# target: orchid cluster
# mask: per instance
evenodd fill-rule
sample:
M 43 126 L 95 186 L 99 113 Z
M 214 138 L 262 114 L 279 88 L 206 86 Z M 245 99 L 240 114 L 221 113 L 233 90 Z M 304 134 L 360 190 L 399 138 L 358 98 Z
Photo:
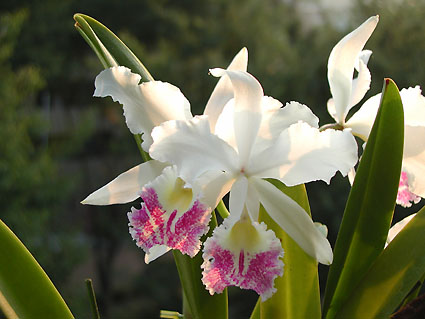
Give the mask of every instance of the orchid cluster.
M 224 288 L 231 285 L 255 290 L 265 302 L 275 291 L 274 280 L 284 272 L 283 249 L 275 233 L 259 220 L 259 209 L 261 204 L 271 218 L 308 254 L 320 263 L 328 265 L 332 263 L 333 253 L 326 236 L 302 207 L 267 180 L 278 180 L 288 187 L 319 180 L 329 182 L 338 170 L 343 176 L 354 175 L 354 167 L 358 160 L 356 136 L 367 142 L 379 106 L 380 94 L 373 96 L 346 122 L 346 117 L 351 108 L 360 102 L 370 87 L 371 77 L 367 64 L 372 52 L 363 48 L 378 23 L 378 16 L 373 16 L 344 38 L 333 49 L 328 60 L 328 78 L 332 97 L 328 102 L 328 111 L 337 123 L 319 128 L 319 120 L 306 105 L 293 101 L 284 104 L 269 96 L 265 96 L 258 80 L 247 71 L 248 51 L 243 47 L 226 69 L 214 68 L 209 73 L 219 79 L 202 116 L 193 116 L 187 99 L 175 85 L 159 81 L 141 82 L 141 77 L 124 66 L 116 66 L 103 71 L 96 77 L 94 97 L 109 97 L 123 105 L 125 121 L 131 133 L 143 135 L 142 148 L 152 159 L 123 173 L 109 183 L 87 197 L 82 204 L 107 205 L 132 202 L 140 197 L 143 201 L 140 208 L 132 208 L 128 214 L 130 235 L 145 253 L 145 262 L 149 263 L 173 248 L 193 258 L 202 248 L 202 281 L 210 294 L 221 293 Z M 425 100 L 418 87 L 401 90 L 400 94 L 404 105 L 406 133 L 403 164 L 397 203 L 405 207 L 425 196 L 424 166 L 425 158 L 424 145 L 418 145 L 416 136 L 425 130 L 425 119 L 418 117 L 425 107 Z M 226 194 L 229 194 L 229 216 L 223 215 L 224 220 L 205 241 L 200 240 L 208 233 L 211 214 Z M 358 77 L 352 78 L 355 70 Z
M 425 99 L 419 86 L 399 90 L 392 79 L 385 79 L 382 93 L 370 97 L 352 114 L 351 109 L 361 102 L 370 88 L 372 77 L 367 65 L 373 52 L 363 49 L 380 21 L 378 16 L 371 17 L 335 45 L 328 59 L 328 79 L 331 96 L 326 106 L 335 123 L 319 126 L 319 120 L 307 105 L 294 101 L 284 103 L 264 94 L 261 84 L 248 70 L 248 50 L 241 49 L 226 68 L 211 68 L 208 73 L 218 81 L 201 115 L 192 115 L 189 101 L 178 88 L 169 83 L 154 80 L 145 67 L 120 39 L 102 24 L 87 15 L 75 14 L 76 28 L 95 52 L 105 68 L 96 78 L 94 97 L 109 97 L 122 105 L 127 126 L 134 136 L 144 161 L 123 173 L 81 201 L 89 205 L 107 205 L 137 202 L 127 213 L 129 232 L 136 245 L 144 251 L 147 264 L 172 250 L 182 286 L 183 314 L 172 311 L 161 311 L 161 318 L 228 318 L 227 287 L 233 286 L 254 291 L 260 296 L 250 319 L 286 318 L 332 319 L 345 318 L 389 318 L 394 312 L 409 309 L 425 299 L 417 296 L 425 280 L 425 207 L 395 224 L 392 219 L 396 203 L 407 208 L 419 202 L 425 195 Z M 0 308 L 8 318 L 74 318 L 63 299 L 45 273 L 26 248 L 6 225 L 0 221 L 0 261 L 0 289 Z M 351 187 L 334 247 L 328 242 L 326 226 L 313 221 L 304 184 L 316 181 L 329 183 L 337 171 L 349 180 Z M 319 288 L 318 263 L 330 265 L 323 297 Z M 99 318 L 93 287 L 88 283 L 94 318 Z

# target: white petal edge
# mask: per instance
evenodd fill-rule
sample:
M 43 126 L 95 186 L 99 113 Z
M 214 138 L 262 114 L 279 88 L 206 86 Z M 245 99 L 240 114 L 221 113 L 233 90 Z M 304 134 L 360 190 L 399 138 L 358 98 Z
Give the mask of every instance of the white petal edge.
M 407 172 L 409 179 L 409 190 L 416 195 L 421 197 L 425 197 L 425 126 L 413 126 L 405 125 L 405 134 L 403 158 L 403 169 Z
M 352 83 L 353 75 L 356 59 L 374 30 L 379 20 L 378 16 L 371 17 L 356 29 L 347 35 L 341 40 L 337 44 L 332 50 L 328 62 L 328 79 L 335 106 L 335 112 L 338 124 L 344 123 L 345 117 L 348 111 L 351 95 Z
M 188 101 L 177 87 L 170 84 L 159 81 L 146 82 L 139 84 L 141 79 L 140 75 L 131 72 L 131 70 L 122 66 L 109 68 L 103 71 L 96 77 L 94 96 L 99 97 L 111 96 L 113 101 L 117 101 L 123 105 L 125 119 L 128 127 L 132 134 L 143 134 L 144 143 L 143 148 L 147 151 L 152 141 L 150 137 L 151 130 L 156 126 L 166 121 L 174 119 L 189 119 L 193 117 L 190 111 L 190 105 Z
M 173 163 L 178 167 L 179 173 L 183 180 L 190 182 L 209 171 L 223 171 L 233 173 L 238 172 L 238 156 L 235 150 L 229 145 L 215 135 L 211 133 L 207 116 L 197 116 L 189 121 L 168 121 L 154 128 L 152 135 L 154 142 L 151 147 L 149 152 L 152 158 L 165 162 Z
M 270 183 L 258 178 L 251 178 L 250 181 L 254 185 L 261 203 L 271 218 L 307 253 L 321 263 L 327 265 L 331 264 L 333 260 L 333 253 L 330 244 L 326 238 L 314 224 L 310 216 L 306 213 L 304 209 L 288 196 L 283 193 Z
M 367 92 L 370 88 L 371 79 L 371 75 L 369 70 L 363 60 L 359 58 L 358 60 L 359 68 L 358 75 L 352 82 L 352 88 L 350 101 L 349 106 L 347 110 L 347 113 L 353 106 L 358 104 L 363 98 Z
M 259 82 L 249 73 L 241 71 L 232 71 L 220 69 L 213 69 L 209 71 L 215 76 L 228 76 L 232 84 L 234 92 L 234 132 L 235 140 L 238 148 L 239 162 L 241 166 L 245 166 L 248 162 L 253 145 L 256 139 L 261 122 L 261 104 L 263 96 L 263 90 Z
M 386 245 L 388 245 L 398 234 L 416 215 L 416 213 L 406 217 L 392 226 L 389 231 L 388 236 L 386 241 Z
M 242 214 L 243 209 L 244 209 L 247 196 L 248 188 L 248 179 L 242 175 L 237 178 L 230 191 L 229 205 L 230 213 L 235 218 L 239 219 Z
M 218 82 L 211 95 L 208 101 L 203 114 L 208 116 L 210 123 L 211 132 L 212 130 L 213 132 L 218 118 L 224 107 L 230 99 L 234 97 L 233 91 L 233 87 L 228 77 L 221 77 Z M 227 69 L 232 70 L 246 71 L 248 62 L 248 51 L 246 48 L 242 48 L 234 58 L 230 64 Z
M 166 253 L 171 249 L 165 245 L 156 245 L 158 246 L 153 246 L 149 251 L 149 253 L 146 253 L 145 256 L 144 260 L 146 264 L 148 264 L 154 260 L 158 258 Z
M 160 175 L 163 170 L 168 164 L 153 160 L 140 164 L 121 174 L 109 183 L 91 194 L 80 203 L 91 205 L 106 205 L 127 203 L 133 201 L 138 198 L 144 185 L 150 182 Z
M 356 164 L 358 159 L 357 152 L 357 143 L 349 130 L 339 131 L 329 129 L 321 132 L 305 123 L 300 122 L 292 125 L 280 135 L 275 144 L 263 152 L 252 158 L 251 165 L 249 171 L 250 176 L 255 176 L 265 178 L 275 178 L 281 180 L 287 187 L 318 180 L 322 180 L 328 183 L 338 170 L 345 177 L 353 166 Z

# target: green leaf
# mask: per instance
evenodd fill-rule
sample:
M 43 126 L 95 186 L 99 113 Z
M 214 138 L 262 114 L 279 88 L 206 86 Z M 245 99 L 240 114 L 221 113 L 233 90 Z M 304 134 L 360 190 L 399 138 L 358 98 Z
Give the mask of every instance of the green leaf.
M 357 171 L 355 180 L 349 196 L 334 250 L 334 261 L 330 269 L 325 295 L 323 310 L 326 318 L 335 318 L 346 302 L 353 289 L 360 281 L 384 247 L 388 232 L 391 223 L 400 176 L 403 150 L 403 135 L 404 131 L 403 108 L 397 87 L 393 81 L 385 78 L 381 104 Z
M 211 296 L 201 281 L 202 276 L 201 271 L 201 264 L 203 263 L 202 252 L 200 252 L 193 258 L 182 254 L 177 250 L 173 250 L 173 253 L 183 289 L 185 299 L 184 306 L 184 313 L 185 319 L 189 319 L 193 318 L 200 319 L 214 319 L 218 318 L 223 319 L 228 319 L 228 312 L 227 289 L 226 289 L 220 294 L 215 294 Z M 217 222 L 214 212 L 210 222 L 210 230 L 207 236 L 211 236 L 212 230 L 217 226 Z
M 44 318 L 48 319 L 67 318 L 74 318 L 61 296 L 43 270 L 31 254 L 22 243 L 8 227 L 0 219 L 0 290 L 11 307 L 19 318 Z
M 261 318 L 307 318 L 312 319 L 321 317 L 320 296 L 317 265 L 317 261 L 302 250 L 294 240 L 287 235 L 268 215 L 262 206 L 260 209 L 260 219 L 268 225 L 268 229 L 272 229 L 276 235 L 282 242 L 282 246 L 284 250 L 284 271 L 283 276 L 275 278 L 275 286 L 278 290 L 271 298 L 260 304 L 260 312 Z M 292 187 L 288 187 L 276 180 L 269 181 L 294 200 L 311 215 L 308 199 L 304 185 L 300 185 Z
M 133 72 L 141 75 L 143 81 L 153 81 L 153 78 L 145 67 L 129 48 L 112 32 L 105 26 L 96 20 L 84 14 L 75 14 L 74 19 L 76 22 L 75 27 L 95 52 L 105 68 L 120 65 L 130 68 Z
M 393 240 L 376 260 L 364 278 L 354 291 L 340 313 L 340 318 L 345 318 L 348 316 L 351 318 L 389 318 L 390 314 L 395 311 L 417 282 L 421 281 L 425 271 L 425 208 L 422 208 L 419 213 L 415 216 Z

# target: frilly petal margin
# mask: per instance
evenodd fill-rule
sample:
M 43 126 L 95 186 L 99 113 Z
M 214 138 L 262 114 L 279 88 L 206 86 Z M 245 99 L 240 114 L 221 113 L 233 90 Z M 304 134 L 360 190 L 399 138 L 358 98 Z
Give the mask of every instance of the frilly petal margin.
M 128 127 L 132 134 L 144 134 L 143 150 L 147 151 L 152 141 L 150 134 L 151 130 L 156 126 L 166 121 L 174 119 L 188 119 L 192 118 L 189 101 L 184 96 L 178 88 L 170 84 L 159 81 L 146 82 L 139 84 L 141 79 L 140 75 L 132 73 L 130 69 L 122 66 L 109 68 L 103 71 L 96 77 L 94 96 L 99 97 L 111 96 L 113 101 L 117 101 L 123 105 L 125 119 Z
M 329 129 L 321 132 L 317 129 L 305 123 L 300 122 L 290 126 L 287 130 L 283 131 L 274 145 L 260 153 L 255 155 L 251 160 L 251 164 L 247 170 L 251 176 L 280 179 L 286 186 L 292 186 L 317 180 L 323 180 L 328 183 L 338 170 L 344 177 L 356 163 L 358 159 L 357 152 L 357 143 L 349 130 L 339 131 Z
M 194 257 L 200 249 L 201 245 L 200 237 L 206 233 L 209 228 L 208 224 L 211 216 L 211 209 L 199 200 L 199 194 L 193 194 L 192 189 L 185 187 L 185 183 L 178 177 L 175 167 L 167 167 L 159 177 L 144 187 L 140 196 L 144 201 L 140 209 L 132 208 L 128 214 L 129 224 L 129 231 L 136 244 L 145 251 L 148 256 L 145 261 L 149 261 L 159 257 L 161 253 L 168 251 L 167 248 L 180 250 L 182 253 Z
M 121 174 L 109 183 L 91 194 L 80 203 L 91 205 L 106 205 L 127 203 L 133 201 L 139 197 L 142 190 L 143 186 L 158 177 L 167 165 L 167 164 L 154 160 L 138 165 L 127 171 Z
M 250 218 L 238 220 L 230 216 L 224 220 L 223 224 L 214 230 L 212 237 L 208 238 L 204 244 L 203 257 L 204 261 L 201 267 L 203 269 L 202 276 L 202 281 L 212 296 L 215 293 L 220 293 L 228 286 L 235 286 L 245 289 L 251 289 L 257 292 L 264 301 L 271 297 L 276 290 L 274 286 L 274 281 L 277 276 L 282 276 L 283 272 L 283 262 L 281 259 L 284 253 L 280 242 L 276 237 L 272 230 L 266 230 L 266 225 L 263 223 L 251 222 Z
M 338 123 L 343 123 L 349 109 L 351 95 L 353 74 L 356 61 L 356 59 L 374 30 L 379 20 L 379 16 L 372 16 L 356 29 L 347 35 L 341 40 L 337 44 L 332 50 L 328 62 L 328 79 L 332 96 L 333 96 L 335 108 L 335 116 Z
M 296 243 L 308 254 L 321 263 L 327 265 L 331 264 L 333 260 L 333 253 L 330 244 L 326 238 L 314 224 L 310 216 L 293 200 L 270 183 L 259 178 L 252 177 L 249 181 L 254 186 L 260 201 L 269 215 Z

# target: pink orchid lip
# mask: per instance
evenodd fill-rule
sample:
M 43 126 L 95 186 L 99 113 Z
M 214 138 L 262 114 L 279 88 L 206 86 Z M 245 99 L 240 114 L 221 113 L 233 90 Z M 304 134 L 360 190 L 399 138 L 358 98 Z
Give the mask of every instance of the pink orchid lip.
M 208 224 L 211 216 L 211 211 L 202 203 L 196 199 L 190 208 L 179 217 L 176 209 L 171 212 L 167 212 L 163 207 L 159 201 L 157 191 L 153 188 L 148 187 L 143 189 L 141 196 L 144 202 L 139 210 L 134 208 L 128 213 L 129 223 L 129 231 L 138 246 L 144 250 L 148 255 L 152 247 L 164 245 L 170 248 L 179 250 L 183 253 L 193 257 L 199 252 L 201 245 L 200 237 L 206 233 L 209 228 Z
M 283 274 L 283 263 L 281 259 L 283 256 L 283 250 L 279 241 L 271 230 L 266 231 L 266 225 L 253 222 L 252 225 L 258 233 L 262 241 L 266 242 L 260 250 L 253 250 L 249 247 L 240 250 L 236 252 L 223 246 L 222 242 L 233 226 L 227 219 L 223 224 L 215 230 L 213 236 L 207 239 L 204 245 L 204 252 L 203 254 L 204 262 L 201 267 L 204 269 L 202 281 L 211 295 L 215 293 L 221 293 L 228 286 L 235 286 L 245 289 L 251 289 L 257 292 L 261 297 L 263 301 L 271 297 L 276 290 L 274 287 L 274 279 Z
M 413 193 L 409 190 L 409 184 L 407 172 L 403 171 L 401 173 L 398 192 L 397 195 L 396 203 L 406 208 L 411 207 L 412 203 L 417 204 L 420 200 L 422 198 Z

